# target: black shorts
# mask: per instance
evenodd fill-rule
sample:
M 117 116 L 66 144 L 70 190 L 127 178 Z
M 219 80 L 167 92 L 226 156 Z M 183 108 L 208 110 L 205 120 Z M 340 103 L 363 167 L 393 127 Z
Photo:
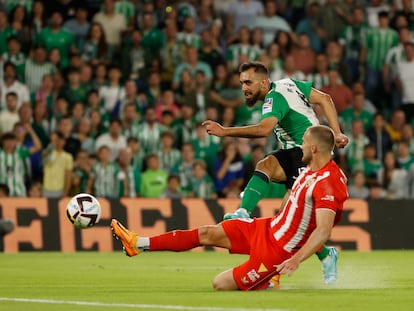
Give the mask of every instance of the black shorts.
M 296 178 L 299 174 L 301 170 L 305 165 L 302 161 L 303 153 L 301 147 L 295 147 L 290 149 L 283 149 L 274 151 L 269 154 L 275 156 L 279 162 L 285 173 L 287 179 L 284 183 L 287 189 L 292 189 L 293 184 Z

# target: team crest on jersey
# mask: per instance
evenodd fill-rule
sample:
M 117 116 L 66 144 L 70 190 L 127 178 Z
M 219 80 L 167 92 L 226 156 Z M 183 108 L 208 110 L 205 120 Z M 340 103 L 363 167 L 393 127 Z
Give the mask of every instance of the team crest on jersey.
M 266 98 L 262 106 L 262 114 L 264 114 L 268 113 L 272 111 L 273 98 Z
M 315 182 L 315 178 L 310 178 L 312 179 L 307 180 L 305 186 L 307 188 Z

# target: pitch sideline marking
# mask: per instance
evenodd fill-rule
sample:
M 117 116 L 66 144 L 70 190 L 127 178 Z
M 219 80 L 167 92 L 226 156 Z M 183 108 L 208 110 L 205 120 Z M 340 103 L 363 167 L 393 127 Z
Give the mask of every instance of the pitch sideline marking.
M 0 297 L 0 301 L 8 301 L 26 303 L 51 304 L 77 305 L 86 306 L 111 307 L 133 308 L 138 309 L 156 309 L 177 310 L 200 311 L 288 311 L 281 309 L 261 309 L 239 308 L 201 307 L 184 306 L 166 305 L 144 304 L 137 304 L 115 303 L 90 302 L 86 301 L 70 301 L 64 300 L 42 299 L 19 298 L 7 297 Z

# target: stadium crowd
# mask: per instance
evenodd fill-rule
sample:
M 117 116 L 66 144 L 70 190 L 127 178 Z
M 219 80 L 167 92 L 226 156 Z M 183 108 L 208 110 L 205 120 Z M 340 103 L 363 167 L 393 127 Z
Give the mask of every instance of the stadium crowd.
M 414 198 L 414 2 L 410 0 L 343 0 L 295 0 L 201 0 L 197 1 L 135 0 L 0 0 L 0 124 L 0 182 L 2 191 L 10 196 L 59 197 L 84 192 L 110 198 L 125 197 L 210 198 L 239 196 L 254 170 L 255 164 L 278 145 L 274 138 L 258 139 L 220 138 L 207 135 L 201 123 L 206 119 L 219 120 L 224 126 L 255 124 L 260 120 L 261 106 L 246 108 L 239 82 L 238 66 L 246 60 L 257 60 L 268 65 L 272 81 L 286 77 L 312 81 L 315 87 L 332 96 L 345 133 L 350 137 L 349 145 L 335 154 L 336 160 L 350 177 L 349 196 L 360 198 Z M 283 197 L 284 186 L 275 184 L 270 197 Z

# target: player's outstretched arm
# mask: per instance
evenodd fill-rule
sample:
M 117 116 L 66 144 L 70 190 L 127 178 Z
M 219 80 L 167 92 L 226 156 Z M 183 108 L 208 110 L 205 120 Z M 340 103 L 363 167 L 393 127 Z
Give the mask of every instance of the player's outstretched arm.
M 316 220 L 317 226 L 310 236 L 309 238 L 299 251 L 289 259 L 280 264 L 276 266 L 276 269 L 279 274 L 286 274 L 290 275 L 298 269 L 300 263 L 307 259 L 312 255 L 329 239 L 334 222 L 335 215 L 332 211 L 320 209 L 316 211 Z
M 343 148 L 349 143 L 349 139 L 346 135 L 342 134 L 339 123 L 336 109 L 330 95 L 320 91 L 314 88 L 312 88 L 310 95 L 309 100 L 311 104 L 318 105 L 322 110 L 328 121 L 329 125 L 335 133 L 336 145 L 339 148 Z
M 264 119 L 259 123 L 255 125 L 244 126 L 238 127 L 224 127 L 215 121 L 209 120 L 203 122 L 207 133 L 211 135 L 222 137 L 227 136 L 236 137 L 253 138 L 268 137 L 278 122 L 277 117 L 269 117 Z

